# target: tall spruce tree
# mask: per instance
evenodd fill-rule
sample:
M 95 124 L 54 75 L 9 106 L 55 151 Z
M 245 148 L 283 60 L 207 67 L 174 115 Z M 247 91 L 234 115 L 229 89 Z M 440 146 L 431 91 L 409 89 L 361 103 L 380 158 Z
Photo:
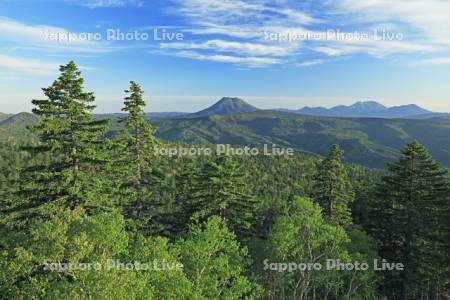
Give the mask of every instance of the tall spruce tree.
M 133 219 L 143 226 L 148 223 L 151 217 L 155 217 L 158 205 L 152 201 L 152 187 L 158 179 L 157 172 L 157 164 L 153 149 L 157 142 L 154 129 L 148 121 L 144 109 L 146 104 L 143 97 L 143 92 L 140 86 L 134 81 L 130 81 L 130 86 L 129 90 L 125 90 L 126 95 L 122 111 L 127 112 L 127 116 L 118 121 L 126 126 L 120 138 L 122 149 L 117 165 L 120 170 L 120 175 L 122 179 L 121 189 L 123 193 L 125 203 L 123 203 L 125 216 Z
M 246 182 L 247 176 L 240 166 L 235 163 L 229 155 L 217 155 L 214 159 L 206 163 L 201 173 L 194 178 L 192 195 L 186 199 L 187 203 L 183 207 L 197 208 L 193 218 L 200 221 L 205 221 L 212 216 L 217 215 L 227 220 L 231 230 L 236 233 L 239 238 L 244 239 L 252 235 L 255 224 L 258 220 L 259 201 L 249 194 L 248 187 Z
M 195 212 L 199 210 L 196 200 L 192 198 L 195 188 L 194 183 L 199 175 L 201 170 L 198 161 L 191 157 L 184 158 L 180 158 L 178 166 L 175 170 L 175 178 L 176 194 L 175 192 L 176 207 L 173 207 L 174 213 L 173 211 L 167 219 L 169 222 L 170 232 L 171 236 L 176 236 L 183 233 L 186 233 L 189 228 L 188 226 L 191 222 L 191 218 Z
M 22 192 L 24 201 L 15 208 L 35 213 L 39 210 L 41 214 L 53 205 L 71 208 L 82 206 L 87 209 L 94 209 L 110 205 L 111 200 L 105 192 L 106 187 L 111 187 L 110 183 L 105 183 L 106 177 L 101 176 L 108 164 L 109 160 L 106 150 L 107 142 L 101 138 L 107 129 L 108 120 L 97 120 L 93 118 L 92 111 L 95 107 L 93 103 L 95 99 L 93 92 L 83 92 L 83 85 L 84 81 L 74 61 L 60 67 L 60 77 L 47 88 L 43 88 L 44 95 L 48 98 L 41 100 L 31 100 L 35 107 L 32 112 L 39 117 L 39 124 L 30 128 L 38 137 L 39 142 L 26 148 L 30 152 L 33 159 L 40 162 L 24 170 Z M 50 163 L 38 159 L 47 156 L 51 157 Z
M 387 272 L 385 278 L 385 288 L 387 294 L 396 299 L 438 299 L 438 293 L 442 291 L 445 282 L 449 277 L 449 269 L 448 254 L 450 250 L 448 219 L 450 218 L 449 209 L 450 184 L 446 172 L 440 168 L 421 144 L 416 141 L 407 145 L 403 151 L 399 161 L 389 165 L 389 173 L 385 175 L 377 188 L 377 200 L 371 214 L 373 226 L 372 230 L 381 243 L 381 256 L 389 261 L 403 263 L 405 270 L 400 272 Z
M 317 171 L 314 178 L 315 182 L 313 192 L 313 197 L 322 207 L 325 215 L 332 223 L 345 226 L 351 224 L 351 214 L 348 206 L 349 202 L 353 201 L 354 196 L 354 192 L 350 182 L 349 182 L 346 171 L 342 162 L 343 158 L 343 152 L 338 145 L 331 145 L 329 156 L 321 161 L 317 168 Z

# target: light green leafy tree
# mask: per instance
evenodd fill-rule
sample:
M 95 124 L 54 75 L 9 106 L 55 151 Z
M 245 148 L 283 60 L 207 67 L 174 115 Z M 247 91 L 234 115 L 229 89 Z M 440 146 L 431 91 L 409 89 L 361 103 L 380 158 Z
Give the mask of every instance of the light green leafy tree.
M 127 252 L 128 238 L 124 228 L 124 219 L 118 212 L 100 213 L 90 217 L 81 207 L 74 209 L 61 209 L 48 220 L 43 222 L 36 219 L 30 227 L 30 234 L 18 233 L 9 237 L 9 247 L 3 250 L 1 254 L 0 263 L 4 271 L 1 280 L 1 294 L 12 299 L 85 299 L 89 298 L 100 299 L 106 299 L 114 297 L 136 299 L 143 297 L 150 297 L 152 293 L 151 288 L 132 271 L 124 271 L 109 267 L 109 260 L 120 257 Z
M 257 299 L 261 292 L 261 288 L 250 278 L 246 275 L 246 271 L 251 262 L 246 248 L 241 247 L 236 240 L 235 234 L 229 231 L 225 221 L 217 216 L 213 216 L 206 223 L 193 225 L 191 227 L 187 237 L 176 242 L 175 248 L 179 255 L 184 267 L 184 271 L 186 275 L 192 283 L 194 291 L 198 294 L 199 299 Z
M 323 218 L 320 207 L 306 198 L 298 198 L 288 205 L 284 214 L 277 219 L 269 235 L 268 244 L 270 257 L 264 262 L 266 275 L 266 282 L 271 282 L 267 295 L 269 299 L 339 299 L 343 298 L 360 299 L 375 299 L 374 287 L 369 283 L 374 279 L 373 270 L 361 271 L 357 273 L 352 271 L 340 270 L 328 264 L 328 260 L 344 263 L 353 262 L 353 259 L 366 259 L 366 253 L 355 251 L 351 254 L 348 250 L 350 240 L 343 228 L 329 223 Z M 282 269 L 282 264 L 297 264 L 296 268 L 293 265 L 291 270 Z

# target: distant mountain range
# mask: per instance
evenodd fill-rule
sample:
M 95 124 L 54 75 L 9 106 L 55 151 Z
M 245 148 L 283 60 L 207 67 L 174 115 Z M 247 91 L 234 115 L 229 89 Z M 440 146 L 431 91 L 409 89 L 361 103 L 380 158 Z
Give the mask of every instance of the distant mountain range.
M 279 108 L 273 110 L 303 115 L 336 117 L 355 118 L 380 118 L 393 119 L 397 118 L 418 119 L 426 119 L 433 118 L 438 121 L 442 119 L 450 119 L 450 113 L 436 113 L 423 108 L 415 104 L 387 107 L 375 101 L 360 101 L 350 105 L 339 105 L 331 108 L 306 106 L 299 109 L 291 109 Z M 247 113 L 262 110 L 236 97 L 223 97 L 211 106 L 197 112 L 192 113 L 184 112 L 148 112 L 147 114 L 151 119 L 170 118 L 194 118 L 205 117 L 213 115 L 231 115 L 241 113 Z M 124 113 L 110 113 L 108 114 L 96 114 L 97 117 L 104 118 L 116 118 L 125 115 Z M 4 120 L 14 114 L 0 113 L 0 121 Z
M 274 110 L 304 115 L 337 117 L 356 118 L 384 118 L 389 119 L 398 118 L 421 119 L 425 119 L 433 117 L 440 117 L 447 114 L 434 113 L 414 104 L 390 107 L 387 107 L 375 101 L 360 101 L 348 106 L 344 105 L 339 105 L 331 108 L 319 107 L 304 107 L 298 110 L 284 109 L 283 108 Z M 230 115 L 240 113 L 246 113 L 261 110 L 239 98 L 233 97 L 224 97 L 210 107 L 194 113 L 150 113 L 150 117 L 174 117 L 191 118 L 204 117 L 212 115 Z
M 296 110 L 281 109 L 282 111 L 300 114 L 304 115 L 325 116 L 337 117 L 378 118 L 419 118 L 422 116 L 428 116 L 430 117 L 436 113 L 430 111 L 413 104 L 391 107 L 387 107 L 375 101 L 360 101 L 348 106 L 344 105 L 339 105 L 331 108 L 317 107 L 306 107 Z

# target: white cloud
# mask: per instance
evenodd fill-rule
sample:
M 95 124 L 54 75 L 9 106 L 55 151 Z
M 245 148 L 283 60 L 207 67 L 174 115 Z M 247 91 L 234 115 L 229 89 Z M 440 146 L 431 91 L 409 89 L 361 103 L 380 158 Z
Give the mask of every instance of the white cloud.
M 118 7 L 135 6 L 139 7 L 143 5 L 144 2 L 140 0 L 83 0 L 79 1 L 74 1 L 83 6 L 85 6 L 91 8 L 105 8 Z
M 305 67 L 312 66 L 324 63 L 324 60 L 322 59 L 316 59 L 314 60 L 306 61 L 295 64 L 298 67 Z
M 35 25 L 27 24 L 3 17 L 0 17 L 0 42 L 11 43 L 15 48 L 18 44 L 20 48 L 31 48 L 35 50 L 46 51 L 55 51 L 86 53 L 102 53 L 114 50 L 106 44 L 99 41 L 95 41 L 91 40 L 82 34 L 76 33 L 60 27 L 41 25 Z
M 5 74 L 8 74 L 8 80 L 13 79 L 18 77 L 11 73 L 18 74 L 46 75 L 50 75 L 54 76 L 58 74 L 59 68 L 61 64 L 59 63 L 21 57 L 4 55 L 0 55 L 0 71 L 6 71 Z M 91 71 L 97 68 L 86 66 L 78 66 L 80 70 L 87 71 Z
M 240 54 L 251 55 L 284 56 L 291 54 L 295 47 L 285 47 L 278 45 L 232 41 L 219 40 L 215 39 L 216 40 L 209 40 L 205 42 L 195 43 L 187 43 L 183 42 L 171 43 L 164 43 L 160 44 L 160 48 L 167 49 L 189 49 L 210 50 L 214 50 L 220 52 L 232 52 Z
M 276 26 L 281 23 L 287 26 L 298 26 L 320 22 L 308 14 L 295 9 L 279 5 L 275 5 L 270 1 L 242 0 L 174 0 L 177 5 L 174 9 L 175 12 L 184 16 L 190 20 L 193 26 L 189 31 L 199 34 L 222 34 L 232 36 L 249 38 L 262 35 L 262 30 L 261 26 Z
M 321 46 L 313 47 L 312 50 L 325 54 L 328 56 L 340 56 L 358 53 L 365 53 L 378 58 L 382 58 L 391 55 L 396 54 L 419 53 L 431 53 L 440 50 L 440 47 L 432 45 L 402 41 L 388 40 L 382 40 L 378 41 L 369 39 L 370 40 L 350 41 L 331 41 L 326 44 L 329 46 Z
M 403 35 L 395 36 L 394 34 L 390 34 L 379 32 L 376 33 L 372 30 L 350 31 L 343 31 L 333 28 L 323 31 L 310 30 L 303 28 L 271 27 L 266 29 L 267 31 L 266 35 L 270 37 L 270 33 L 280 37 L 282 44 L 302 46 L 311 50 L 322 53 L 328 56 L 339 56 L 357 53 L 365 53 L 375 57 L 383 57 L 394 54 L 421 53 L 435 52 L 443 49 L 442 45 L 432 44 L 421 41 L 412 41 L 405 39 Z
M 195 42 L 191 42 L 159 45 L 162 48 L 167 49 L 169 53 L 174 50 L 196 50 L 203 55 L 220 54 L 229 52 L 266 59 L 276 55 L 278 63 L 298 61 L 304 53 L 315 52 L 319 59 L 324 60 L 324 56 L 341 56 L 362 53 L 379 58 L 385 58 L 395 54 L 413 54 L 432 53 L 448 49 L 450 42 L 450 1 L 444 0 L 321 0 L 313 2 L 315 7 L 320 7 L 320 11 L 308 10 L 308 5 L 302 2 L 287 0 L 274 1 L 260 0 L 172 0 L 178 5 L 173 9 L 189 22 L 185 31 L 191 33 Z M 369 35 L 364 39 L 329 39 L 327 29 L 338 30 L 347 35 L 355 34 L 348 28 L 355 28 L 358 33 Z M 314 39 L 282 41 L 265 39 L 266 32 L 294 36 L 311 35 Z M 401 34 L 401 39 L 389 37 L 375 38 L 374 29 L 386 29 L 389 34 L 396 33 Z M 219 36 L 227 36 L 226 42 Z
M 13 71 L 16 71 L 20 73 L 25 73 L 39 75 L 52 75 L 56 74 L 60 66 L 56 63 L 40 61 L 41 60 L 19 58 L 10 56 L 0 55 L 0 69 L 5 69 Z
M 450 57 L 437 57 L 435 58 L 425 59 L 418 62 L 418 65 L 446 65 L 450 64 Z
M 217 35 L 215 34 L 237 38 L 259 38 L 264 34 L 259 30 L 250 26 L 242 26 L 229 24 L 225 25 L 217 24 L 203 21 L 197 23 L 196 26 L 184 29 L 185 32 L 191 33 L 195 35 Z
M 172 53 L 179 56 L 179 51 L 170 50 L 196 50 L 199 54 L 215 61 L 229 61 L 237 64 L 241 61 L 244 66 L 255 65 L 266 65 L 279 64 L 286 60 L 285 58 L 295 55 L 299 47 L 298 43 L 286 44 L 277 44 L 264 40 L 264 27 L 275 27 L 285 24 L 293 27 L 320 22 L 308 14 L 284 5 L 280 5 L 272 1 L 238 0 L 173 0 L 177 5 L 173 10 L 187 19 L 189 23 L 185 31 L 194 35 L 193 42 L 160 44 L 160 48 L 169 50 L 168 54 Z M 235 40 L 226 40 L 219 38 L 210 38 L 205 40 L 205 36 L 217 35 L 230 37 Z M 194 40 L 198 36 L 198 41 Z
M 341 0 L 333 2 L 341 13 L 348 15 L 349 13 L 354 14 L 350 19 L 363 23 L 380 23 L 384 22 L 403 23 L 407 29 L 416 29 L 423 39 L 436 43 L 446 44 L 450 45 L 450 1 L 444 0 L 398 0 L 394 1 L 390 0 Z
M 209 55 L 203 54 L 193 51 L 178 51 L 170 54 L 176 56 L 181 57 L 200 60 L 205 61 L 212 61 L 217 62 L 238 64 L 253 68 L 262 67 L 269 65 L 279 64 L 280 62 L 278 59 L 265 57 L 240 56 L 224 55 L 215 55 L 217 54 Z

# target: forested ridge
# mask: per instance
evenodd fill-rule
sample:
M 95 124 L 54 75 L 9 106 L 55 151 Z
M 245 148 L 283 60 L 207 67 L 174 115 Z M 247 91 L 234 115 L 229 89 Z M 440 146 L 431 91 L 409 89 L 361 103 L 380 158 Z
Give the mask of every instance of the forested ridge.
M 320 157 L 297 152 L 293 155 L 265 156 L 202 155 L 198 156 L 162 156 L 154 153 L 155 147 L 193 147 L 181 142 L 168 142 L 155 137 L 155 131 L 144 112 L 146 101 L 139 83 L 131 81 L 124 93 L 123 114 L 113 129 L 110 120 L 94 118 L 95 94 L 84 90 L 84 81 L 74 61 L 60 67 L 60 77 L 44 90 L 45 99 L 33 100 L 33 112 L 39 119 L 21 139 L 5 139 L 0 145 L 0 298 L 8 299 L 449 299 L 450 280 L 450 178 L 419 142 L 411 142 L 402 151 L 399 159 L 382 171 L 343 163 L 346 154 L 338 144 L 329 143 L 327 157 Z M 357 264 L 367 264 L 369 268 L 357 269 Z
M 261 147 L 265 144 L 275 144 L 282 147 L 290 147 L 298 151 L 326 156 L 331 144 L 338 144 L 345 152 L 345 162 L 359 164 L 372 168 L 387 169 L 387 164 L 398 160 L 403 147 L 416 140 L 420 141 L 442 166 L 450 167 L 450 138 L 450 122 L 445 117 L 420 120 L 410 119 L 346 118 L 300 115 L 286 112 L 272 111 L 239 112 L 234 114 L 201 116 L 196 114 L 181 116 L 151 118 L 151 113 L 147 114 L 147 118 L 156 129 L 156 136 L 161 139 L 169 141 L 199 144 L 231 144 L 245 146 Z M 38 123 L 38 116 L 28 113 L 20 113 L 8 117 L 2 121 L 0 116 L 0 140 L 16 139 L 25 140 L 32 138 L 25 126 Z M 94 117 L 101 119 L 111 118 L 109 129 L 109 136 L 113 135 L 124 126 L 118 122 L 122 114 L 99 114 Z

